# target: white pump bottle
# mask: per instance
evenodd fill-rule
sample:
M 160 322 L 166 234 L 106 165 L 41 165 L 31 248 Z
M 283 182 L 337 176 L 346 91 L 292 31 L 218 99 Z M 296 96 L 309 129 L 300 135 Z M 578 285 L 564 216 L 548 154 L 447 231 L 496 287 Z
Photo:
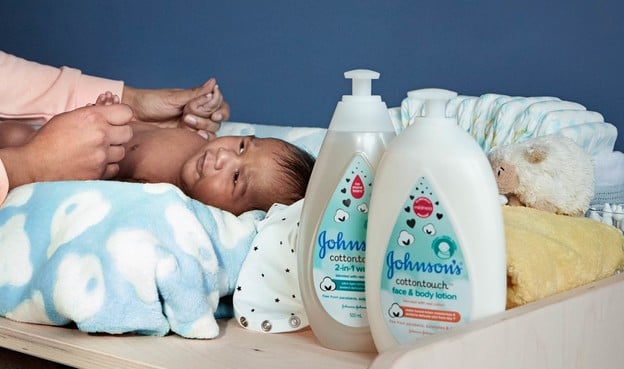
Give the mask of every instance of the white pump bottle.
M 439 89 L 412 90 L 412 97 L 424 100 L 424 116 L 414 118 L 414 122 L 392 142 L 380 161 L 372 192 L 367 237 L 366 264 L 366 296 L 371 331 L 377 350 L 381 352 L 397 345 L 412 342 L 420 338 L 448 330 L 476 319 L 505 310 L 506 296 L 506 271 L 505 244 L 502 212 L 494 176 L 486 156 L 474 139 L 457 124 L 455 119 L 444 117 L 447 100 L 456 96 L 455 92 Z
M 308 185 L 303 206 L 297 245 L 299 282 L 305 309 L 312 329 L 321 344 L 329 348 L 346 351 L 375 351 L 368 323 L 364 289 L 366 236 L 369 201 L 376 167 L 386 147 L 396 134 L 386 105 L 379 96 L 371 96 L 371 80 L 379 78 L 379 73 L 368 70 L 353 70 L 345 73 L 345 77 L 352 79 L 352 95 L 345 95 L 337 105 L 321 148 Z

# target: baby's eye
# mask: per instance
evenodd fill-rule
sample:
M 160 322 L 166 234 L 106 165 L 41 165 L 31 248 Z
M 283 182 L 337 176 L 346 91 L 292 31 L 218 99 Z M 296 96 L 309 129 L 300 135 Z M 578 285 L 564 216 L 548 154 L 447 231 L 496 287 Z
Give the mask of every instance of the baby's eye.
M 241 141 L 239 145 L 239 154 L 242 154 L 244 152 L 245 148 L 245 142 L 243 141 Z
M 239 178 L 240 172 L 239 170 L 236 170 L 233 175 L 233 182 L 236 184 L 237 183 Z

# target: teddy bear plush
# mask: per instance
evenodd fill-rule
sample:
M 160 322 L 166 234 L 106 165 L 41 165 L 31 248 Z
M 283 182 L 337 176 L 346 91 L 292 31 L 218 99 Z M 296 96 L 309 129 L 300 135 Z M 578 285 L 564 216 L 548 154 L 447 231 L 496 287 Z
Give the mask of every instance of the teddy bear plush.
M 487 155 L 494 173 L 500 194 L 507 197 L 508 205 L 520 205 L 564 215 L 577 216 L 582 216 L 589 207 L 590 202 L 594 195 L 594 171 L 592 159 L 579 145 L 570 138 L 554 135 L 533 137 L 525 141 L 511 144 L 495 148 Z

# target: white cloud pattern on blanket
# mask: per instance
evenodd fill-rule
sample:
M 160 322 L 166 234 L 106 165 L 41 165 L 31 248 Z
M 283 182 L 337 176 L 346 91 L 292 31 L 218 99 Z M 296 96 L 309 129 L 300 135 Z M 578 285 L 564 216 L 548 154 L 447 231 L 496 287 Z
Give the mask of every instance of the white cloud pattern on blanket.
M 100 193 L 93 191 L 86 191 L 72 196 L 61 204 L 53 215 L 50 228 L 51 242 L 46 255 L 49 257 L 63 244 L 74 239 L 92 225 L 99 223 L 108 213 L 111 207 L 110 203 L 102 198 Z
M 17 188 L 16 188 L 11 191 L 11 196 L 7 198 L 3 204 L 4 207 L 16 207 L 21 206 L 27 203 L 33 193 L 33 188 L 29 186 L 22 186 Z
M 197 229 L 201 229 L 202 225 L 194 214 L 187 208 L 179 204 L 175 204 L 165 209 L 165 217 L 172 226 L 175 240 L 180 245 L 181 249 L 198 260 L 206 271 L 210 273 L 217 273 L 218 261 L 214 252 L 213 245 L 205 232 L 197 232 Z
M 14 320 L 30 322 L 42 324 L 53 324 L 53 322 L 49 319 L 45 310 L 45 306 L 42 293 L 39 291 L 34 291 L 31 298 L 24 300 L 21 304 L 16 307 L 14 311 L 7 313 L 7 317 Z
M 21 286 L 29 282 L 32 274 L 33 267 L 29 260 L 30 248 L 30 243 L 27 234 L 24 232 L 25 214 L 19 214 L 10 218 L 4 225 L 0 226 L 0 270 L 6 272 L 0 274 L 0 285 L 4 284 Z
M 156 254 L 156 248 L 158 245 L 158 240 L 152 233 L 142 230 L 120 230 L 111 236 L 106 245 L 107 250 L 115 261 L 119 272 L 134 288 L 139 298 L 146 303 L 152 303 L 158 300 L 157 286 L 153 277 L 153 272 L 156 268 L 158 262 L 158 258 Z M 141 264 L 141 267 L 136 267 L 137 262 Z
M 53 288 L 53 299 L 56 310 L 62 315 L 73 321 L 80 322 L 92 318 L 101 308 L 104 302 L 105 294 L 104 274 L 102 265 L 97 257 L 93 255 L 85 256 L 81 256 L 73 254 L 67 254 L 59 264 L 56 283 Z M 80 275 L 80 279 L 75 277 Z

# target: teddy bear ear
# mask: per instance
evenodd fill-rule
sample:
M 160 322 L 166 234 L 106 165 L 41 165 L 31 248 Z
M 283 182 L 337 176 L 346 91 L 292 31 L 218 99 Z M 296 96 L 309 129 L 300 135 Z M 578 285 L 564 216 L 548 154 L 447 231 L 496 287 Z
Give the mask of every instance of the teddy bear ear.
M 540 145 L 533 145 L 527 149 L 524 155 L 528 163 L 535 164 L 540 163 L 546 159 L 548 155 L 547 147 Z

